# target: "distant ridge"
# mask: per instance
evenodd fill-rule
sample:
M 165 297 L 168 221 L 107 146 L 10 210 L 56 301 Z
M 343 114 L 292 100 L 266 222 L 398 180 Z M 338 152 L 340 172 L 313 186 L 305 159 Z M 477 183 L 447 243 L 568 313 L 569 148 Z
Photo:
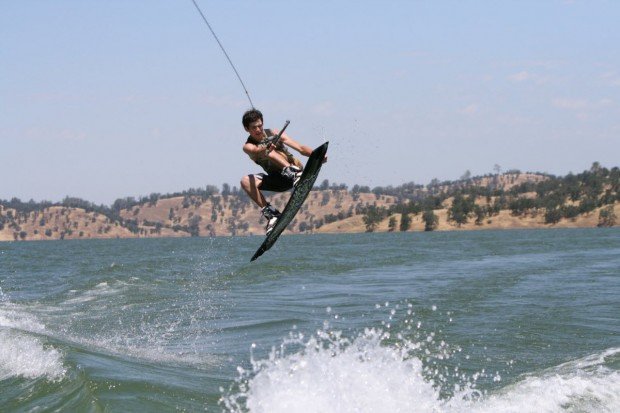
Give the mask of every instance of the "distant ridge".
M 370 187 L 357 185 L 349 189 L 345 184 L 331 184 L 326 180 L 311 193 L 306 203 L 287 231 L 292 233 L 449 230 L 613 226 L 620 225 L 620 168 L 608 169 L 595 162 L 589 170 L 560 177 L 547 174 L 512 171 L 475 177 L 464 176 L 461 180 L 440 182 L 435 179 L 427 185 L 408 183 L 395 187 Z M 235 187 L 224 184 L 221 189 L 210 185 L 203 189 L 192 189 L 172 194 L 152 194 L 147 197 L 118 199 L 112 206 L 96 205 L 82 199 L 67 197 L 60 203 L 13 200 L 0 202 L 0 241 L 115 238 L 258 235 L 264 232 L 264 224 L 258 210 L 244 193 Z M 271 195 L 271 202 L 278 206 L 284 205 L 289 193 Z

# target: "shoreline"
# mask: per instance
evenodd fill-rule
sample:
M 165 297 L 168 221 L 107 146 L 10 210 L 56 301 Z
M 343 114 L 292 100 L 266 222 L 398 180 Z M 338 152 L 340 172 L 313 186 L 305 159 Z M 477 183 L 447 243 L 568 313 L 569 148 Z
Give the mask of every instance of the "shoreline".
M 480 225 L 470 221 L 459 226 L 446 220 L 447 211 L 443 209 L 434 211 L 439 218 L 438 227 L 431 231 L 425 231 L 420 214 L 413 216 L 410 230 L 404 231 L 389 229 L 389 221 L 392 216 L 396 219 L 396 225 L 400 224 L 401 214 L 394 214 L 382 220 L 374 231 L 367 231 L 364 225 L 362 216 L 358 215 L 349 218 L 324 225 L 317 229 L 305 232 L 286 230 L 283 235 L 345 234 L 384 233 L 452 232 L 475 231 L 543 230 L 566 229 L 603 228 L 618 228 L 619 225 L 604 227 L 598 226 L 598 210 L 572 219 L 563 219 L 555 224 L 544 224 L 543 219 L 544 214 L 537 214 L 536 216 L 520 217 L 511 216 L 509 211 L 504 210 Z M 151 239 L 174 238 L 215 238 L 238 237 L 265 237 L 262 233 L 245 232 L 237 234 L 200 234 L 196 236 L 180 231 L 165 235 L 147 234 L 135 234 L 128 231 L 114 234 L 90 234 L 86 236 L 78 236 L 74 233 L 60 237 L 50 237 L 44 236 L 40 233 L 36 236 L 23 239 L 15 239 L 15 232 L 10 232 L 5 229 L 0 232 L 0 242 L 53 241 L 71 240 L 114 239 Z M 620 216 L 620 203 L 615 203 L 614 212 Z
M 590 171 L 564 177 L 527 173 L 510 173 L 472 178 L 465 181 L 435 183 L 424 186 L 411 183 L 395 187 L 354 187 L 350 190 L 344 185 L 330 184 L 327 180 L 312 191 L 284 233 L 338 233 L 456 231 L 532 228 L 577 228 L 620 225 L 620 169 L 616 167 L 610 170 L 594 164 Z M 132 197 L 117 200 L 112 207 L 97 206 L 85 200 L 67 197 L 62 203 L 7 201 L 0 201 L 0 241 L 79 239 L 204 237 L 264 235 L 266 222 L 257 206 L 242 192 L 235 187 L 224 186 L 221 192 L 214 186 L 165 195 L 155 194 L 137 200 Z M 290 193 L 267 193 L 268 201 L 281 211 L 289 201 Z

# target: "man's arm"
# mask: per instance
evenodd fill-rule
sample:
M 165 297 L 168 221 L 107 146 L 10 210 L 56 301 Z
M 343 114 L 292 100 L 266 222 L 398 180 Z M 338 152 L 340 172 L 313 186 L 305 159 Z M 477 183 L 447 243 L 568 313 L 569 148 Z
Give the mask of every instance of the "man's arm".
M 300 144 L 284 132 L 281 137 L 281 142 L 305 156 L 308 157 L 312 154 L 313 149 L 308 146 Z M 323 163 L 327 162 L 327 156 L 324 156 Z M 275 133 L 277 134 L 278 132 L 276 129 Z
M 242 150 L 252 158 L 254 158 L 263 153 L 267 150 L 266 149 L 263 145 L 258 145 L 248 142 L 246 143 L 245 143 Z
M 283 144 L 297 151 L 302 155 L 309 157 L 312 152 L 312 148 L 301 144 L 293 139 L 287 134 L 283 133 L 280 140 Z M 279 133 L 278 130 L 274 130 L 275 135 Z
M 249 155 L 251 159 L 266 158 L 273 162 L 281 168 L 289 166 L 289 162 L 287 161 L 285 157 L 276 151 L 271 149 L 274 149 L 273 145 L 269 145 L 269 147 L 262 145 L 258 145 L 248 142 L 243 145 L 244 152 Z

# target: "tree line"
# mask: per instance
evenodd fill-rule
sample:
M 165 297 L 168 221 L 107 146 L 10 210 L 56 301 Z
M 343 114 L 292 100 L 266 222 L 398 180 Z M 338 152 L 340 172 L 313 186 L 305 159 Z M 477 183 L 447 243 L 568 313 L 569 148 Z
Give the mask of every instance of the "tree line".
M 448 220 L 459 226 L 473 220 L 478 224 L 508 208 L 514 216 L 536 215 L 544 212 L 545 223 L 556 223 L 563 218 L 569 219 L 605 206 L 612 206 L 601 211 L 600 222 L 604 225 L 614 225 L 616 218 L 613 212 L 613 204 L 620 200 L 620 169 L 616 167 L 609 169 L 594 161 L 590 169 L 578 174 L 570 173 L 563 177 L 541 174 L 545 178 L 538 182 L 527 182 L 514 186 L 508 190 L 499 185 L 499 166 L 496 174 L 472 178 L 468 170 L 458 181 L 441 181 L 434 179 L 427 186 L 410 182 L 397 186 L 378 186 L 373 188 L 363 185 L 354 185 L 351 189 L 345 184 L 331 183 L 326 179 L 312 189 L 325 192 L 321 204 L 329 202 L 329 191 L 349 191 L 355 200 L 359 194 L 372 193 L 378 198 L 382 196 L 395 196 L 396 202 L 387 208 L 374 205 L 358 205 L 348 211 L 324 216 L 320 224 L 346 219 L 355 214 L 362 214 L 367 231 L 374 231 L 379 223 L 396 213 L 402 216 L 398 226 L 395 218 L 389 220 L 389 230 L 406 231 L 410 229 L 412 216 L 421 215 L 426 231 L 431 231 L 437 227 L 438 219 L 434 211 L 442 209 L 446 200 L 453 198 L 448 210 Z M 122 219 L 121 211 L 144 205 L 155 206 L 159 200 L 183 196 L 183 208 L 214 199 L 213 213 L 216 217 L 220 197 L 227 201 L 229 197 L 233 200 L 231 207 L 236 211 L 241 211 L 253 204 L 246 193 L 235 186 L 224 183 L 221 188 L 213 185 L 166 194 L 152 193 L 147 196 L 118 198 L 111 206 L 98 205 L 80 198 L 67 196 L 60 202 L 40 201 L 22 201 L 18 198 L 0 201 L 2 207 L 15 210 L 19 214 L 27 214 L 54 206 L 83 209 L 87 212 L 99 213 L 137 233 L 140 229 L 136 219 Z M 199 217 L 195 217 L 186 228 L 181 226 L 177 229 L 197 234 Z M 0 230 L 8 223 L 10 218 L 0 213 Z M 243 224 L 233 220 L 230 224 L 232 229 L 243 228 Z M 507 171 L 504 176 L 521 174 L 518 170 Z M 478 205 L 477 199 L 487 200 L 484 205 Z M 486 178 L 487 185 L 480 185 L 482 178 Z M 175 217 L 172 210 L 171 221 Z
M 608 169 L 595 162 L 590 169 L 578 174 L 570 173 L 563 177 L 546 174 L 541 182 L 527 182 L 513 186 L 509 191 L 496 185 L 490 180 L 490 184 L 485 186 L 475 185 L 477 178 L 471 178 L 467 175 L 461 181 L 441 182 L 435 180 L 425 187 L 410 183 L 397 187 L 377 187 L 372 190 L 377 196 L 387 194 L 396 196 L 398 200 L 396 204 L 389 207 L 366 206 L 362 212 L 367 231 L 372 232 L 380 222 L 396 213 L 402 214 L 399 230 L 406 231 L 410 229 L 411 217 L 421 214 L 427 232 L 436 228 L 439 219 L 433 211 L 442 209 L 446 199 L 453 198 L 447 211 L 448 220 L 460 226 L 473 219 L 479 226 L 485 219 L 498 215 L 501 210 L 510 210 L 512 215 L 517 216 L 535 215 L 543 211 L 546 224 L 555 224 L 563 218 L 570 219 L 602 207 L 599 218 L 599 226 L 613 226 L 617 222 L 612 205 L 620 200 L 620 169 L 616 167 Z M 396 230 L 396 219 L 390 219 L 389 230 Z M 477 199 L 487 200 L 485 205 L 478 205 Z M 514 174 L 519 171 L 509 171 Z

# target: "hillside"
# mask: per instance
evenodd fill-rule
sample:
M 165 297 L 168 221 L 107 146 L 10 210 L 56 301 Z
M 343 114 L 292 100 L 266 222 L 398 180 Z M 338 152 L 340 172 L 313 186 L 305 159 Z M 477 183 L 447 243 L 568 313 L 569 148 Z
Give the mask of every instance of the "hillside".
M 35 211 L 23 212 L 10 208 L 5 208 L 0 204 L 0 241 L 15 240 L 34 240 L 57 239 L 86 238 L 122 238 L 135 236 L 130 230 L 106 216 L 95 212 L 87 213 L 84 209 L 53 206 Z
M 121 217 L 127 221 L 134 220 L 141 230 L 141 235 L 151 235 L 152 230 L 160 227 L 202 236 L 237 235 L 253 235 L 263 234 L 266 223 L 261 217 L 259 209 L 244 196 L 234 195 L 213 195 L 207 199 L 194 195 L 161 199 L 153 204 L 141 204 L 120 211 Z M 375 195 L 369 193 L 354 195 L 345 190 L 318 190 L 310 193 L 308 199 L 287 231 L 297 233 L 319 229 L 323 224 L 339 214 L 342 219 L 355 213 L 355 207 L 359 211 L 368 205 L 375 204 L 386 208 L 397 202 L 394 196 L 381 196 L 377 199 Z M 270 198 L 271 204 L 282 210 L 290 194 L 282 194 L 273 194 Z
M 344 185 L 331 185 L 326 181 L 314 189 L 300 212 L 288 228 L 287 233 L 353 233 L 373 231 L 412 231 L 611 226 L 618 225 L 620 213 L 620 170 L 604 168 L 595 163 L 591 169 L 580 174 L 557 177 L 544 174 L 515 172 L 470 178 L 452 182 L 432 182 L 426 186 L 409 183 L 397 187 L 373 188 L 355 186 L 350 190 Z M 67 198 L 58 204 L 12 201 L 0 201 L 0 241 L 66 239 L 208 236 L 236 236 L 263 235 L 265 223 L 256 207 L 244 193 L 225 184 L 221 191 L 213 186 L 169 195 L 152 194 L 148 197 L 118 199 L 112 207 L 98 206 L 79 199 Z M 290 194 L 267 194 L 274 206 L 282 209 Z

